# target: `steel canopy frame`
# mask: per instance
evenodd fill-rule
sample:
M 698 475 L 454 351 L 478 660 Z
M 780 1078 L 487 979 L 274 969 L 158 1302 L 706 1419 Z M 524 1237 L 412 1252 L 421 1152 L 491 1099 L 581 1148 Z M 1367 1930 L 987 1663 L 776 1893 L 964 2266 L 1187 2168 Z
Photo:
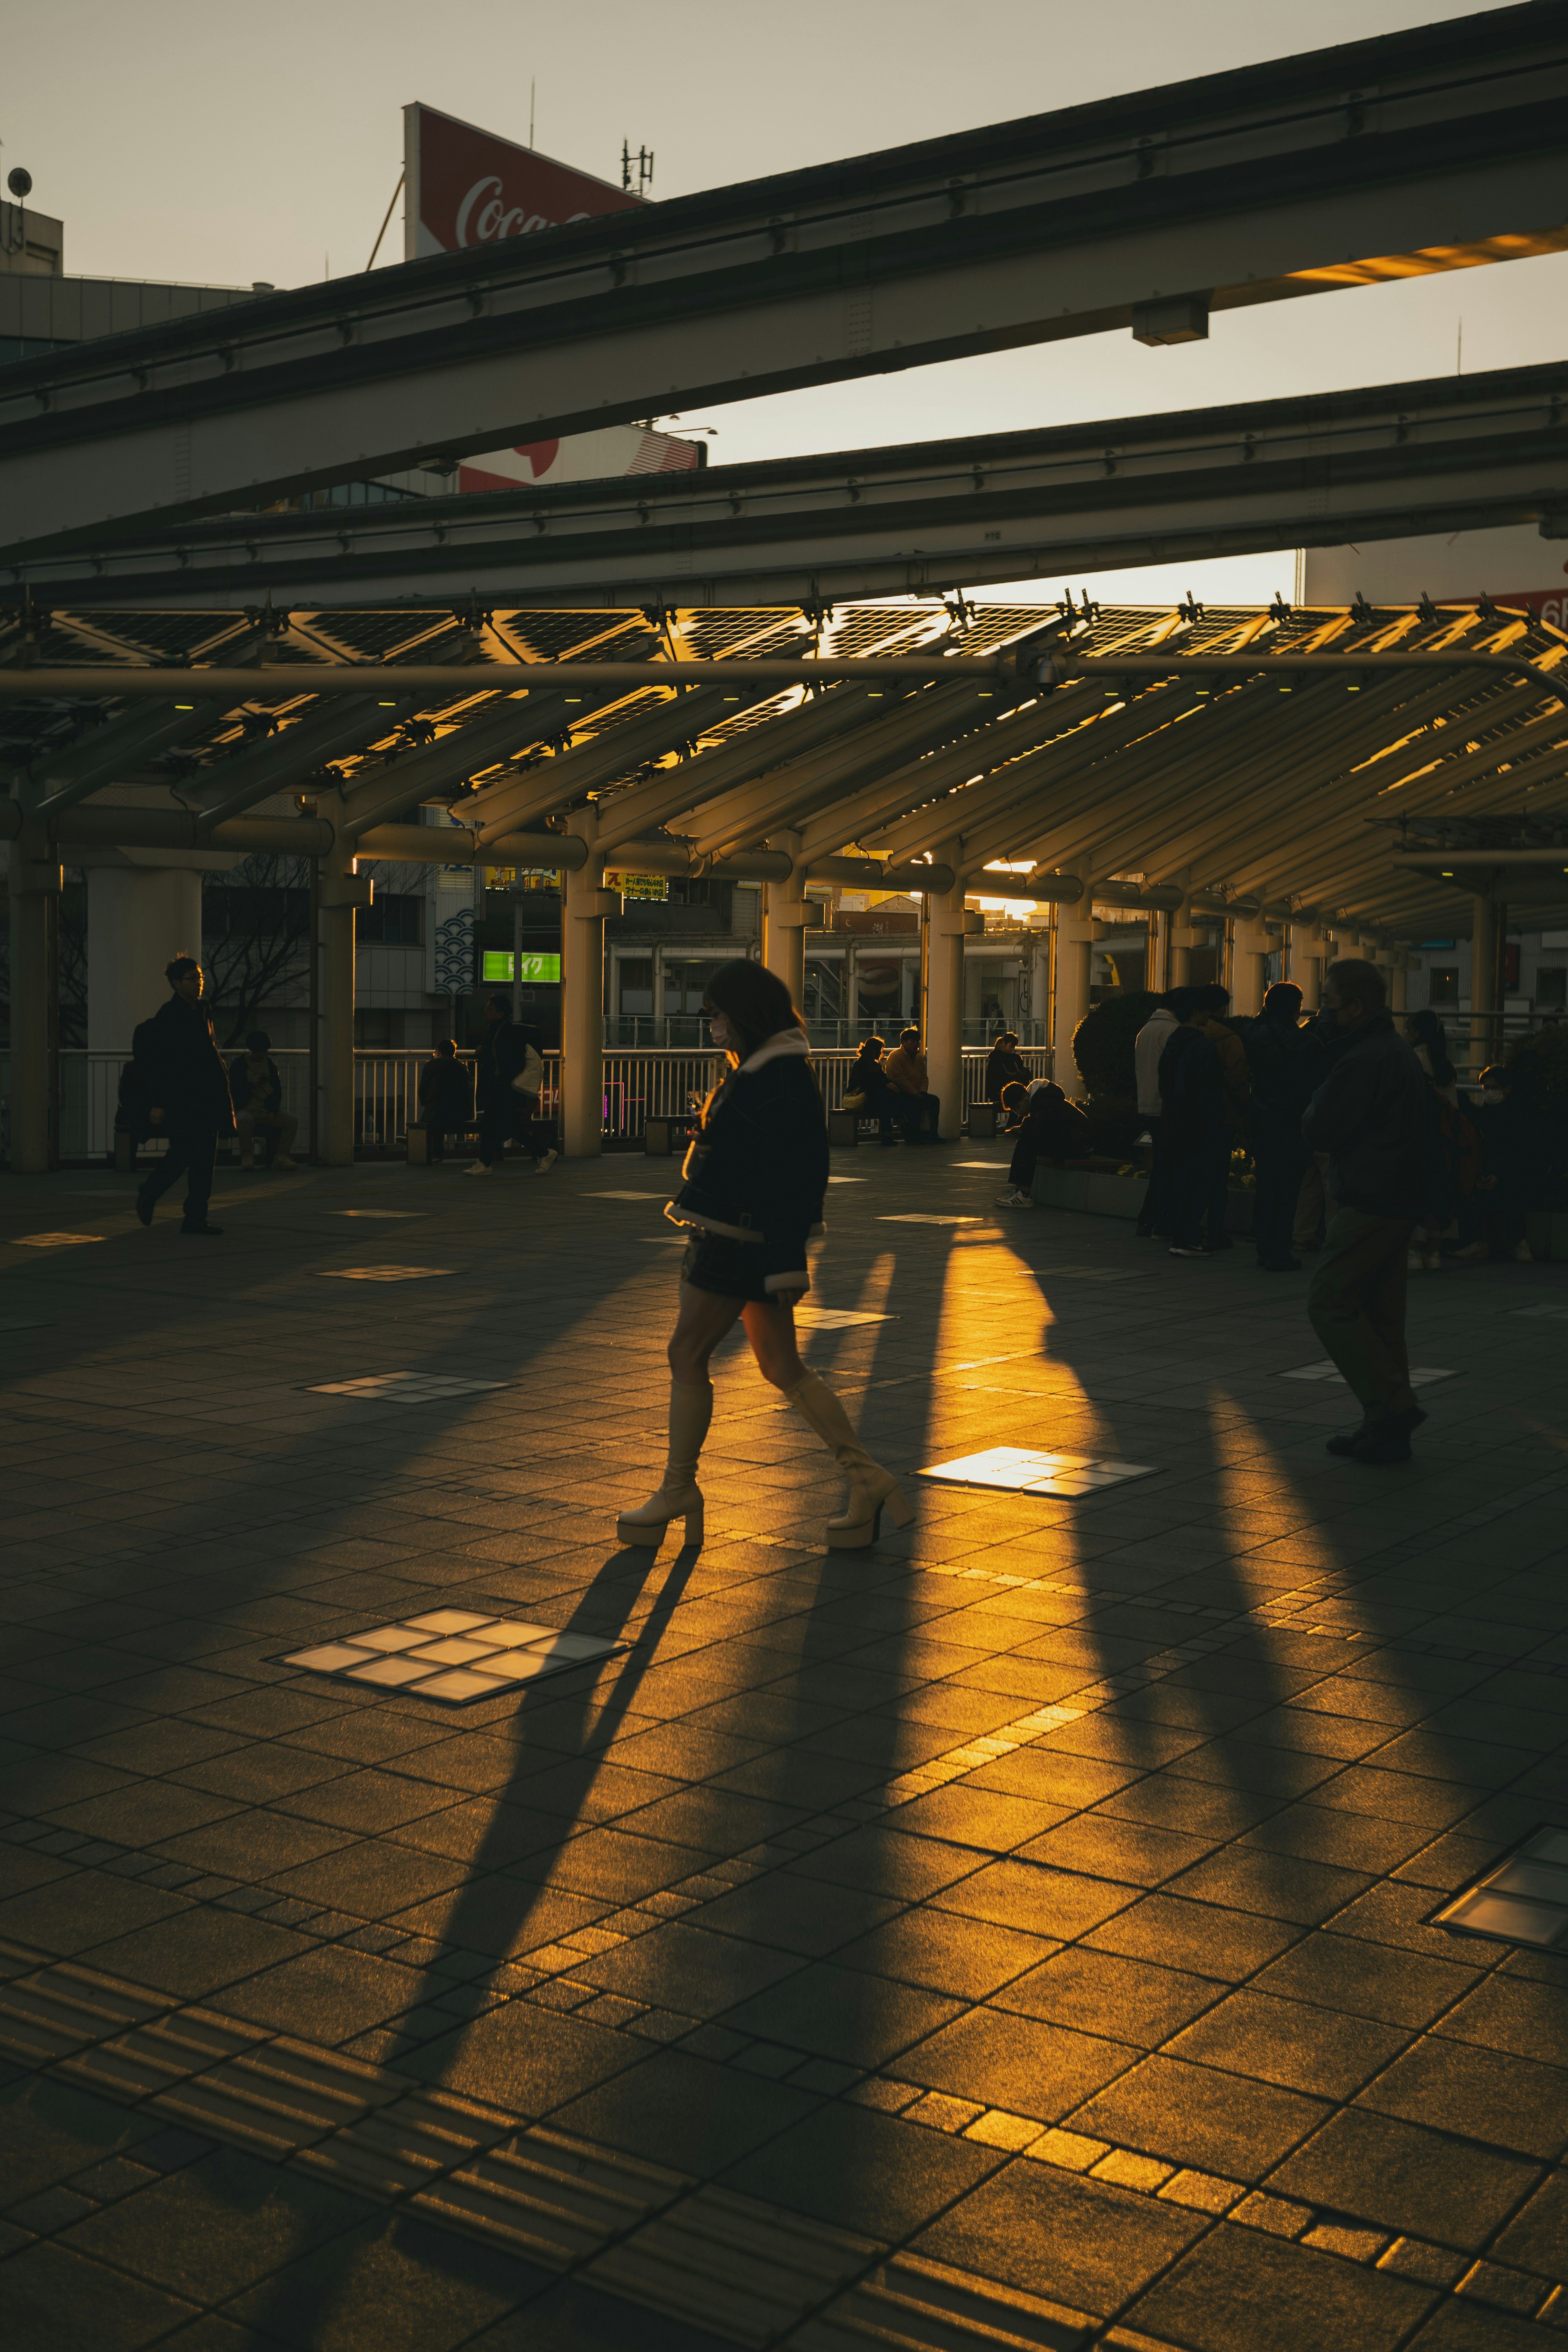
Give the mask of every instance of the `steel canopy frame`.
M 231 607 L 235 598 L 312 604 L 428 599 L 448 589 L 506 604 L 604 605 L 653 600 L 689 608 L 896 594 L 1302 545 L 1326 545 L 1522 522 L 1568 530 L 1568 362 L 1142 417 L 601 482 L 225 519 L 12 568 L 17 583 L 45 604 Z
M 179 520 L 414 464 L 642 416 L 1131 325 L 1146 337 L 1204 330 L 1211 311 L 1563 248 L 1568 4 L 1533 3 L 481 247 L 58 352 L 0 373 L 0 561 L 94 545 L 116 530 Z

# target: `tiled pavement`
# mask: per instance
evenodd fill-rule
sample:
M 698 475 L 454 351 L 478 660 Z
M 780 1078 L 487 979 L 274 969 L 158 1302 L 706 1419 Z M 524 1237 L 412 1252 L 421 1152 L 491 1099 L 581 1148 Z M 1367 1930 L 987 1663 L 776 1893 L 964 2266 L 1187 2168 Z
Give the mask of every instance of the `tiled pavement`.
M 1568 1960 L 1426 1925 L 1442 1900 L 1542 1822 L 1568 1822 L 1564 1381 L 1561 1269 L 1469 1268 L 1414 1286 L 1413 1353 L 1458 1375 L 1433 1386 L 1416 1465 L 1375 1473 L 1323 1454 L 1343 1392 L 1279 1376 L 1318 1359 L 1297 1281 L 1258 1276 L 1246 1252 L 1195 1266 L 1097 1219 L 988 1212 L 1001 1175 L 941 1152 L 839 1155 L 817 1301 L 894 1318 L 811 1333 L 809 1352 L 901 1472 L 1005 1443 L 1151 1463 L 1156 1475 L 1074 1501 L 924 1486 L 916 1527 L 858 1558 L 820 1549 L 836 1481 L 736 1348 L 721 1359 L 702 1555 L 618 1551 L 612 1517 L 657 1475 L 675 1260 L 658 1239 L 659 1169 L 630 1159 L 476 1187 L 453 1171 L 366 1170 L 220 1186 L 221 1243 L 135 1225 L 123 1180 L 0 1180 L 0 1344 L 7 1365 L 0 1927 L 0 2318 L 10 2348 L 512 2347 L 1078 2344 L 1210 2352 L 1524 2352 L 1568 2322 Z M 280 1652 L 446 1604 L 635 1640 L 607 1665 L 458 1711 L 277 1666 Z M 403 1401 L 332 1388 L 402 1370 L 503 1384 Z M 390 1261 L 450 1272 L 387 1284 L 320 1278 Z M 12 1247 L 39 1232 L 100 1234 L 100 1246 Z M 888 1223 L 888 1215 L 979 1212 L 979 1224 Z M 418 1212 L 395 1226 L 343 1215 L 352 1206 Z

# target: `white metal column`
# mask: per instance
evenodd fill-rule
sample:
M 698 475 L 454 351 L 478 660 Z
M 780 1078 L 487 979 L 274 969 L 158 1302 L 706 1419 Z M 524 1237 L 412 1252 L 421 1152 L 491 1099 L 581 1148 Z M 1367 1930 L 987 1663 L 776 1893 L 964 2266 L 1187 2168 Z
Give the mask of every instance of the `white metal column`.
M 608 914 L 620 912 L 621 898 L 603 887 L 603 856 L 595 849 L 599 820 L 592 810 L 573 813 L 568 829 L 590 845 L 590 856 L 581 868 L 563 872 L 561 1032 L 561 1148 L 568 1156 L 599 1156 L 603 1147 L 604 921 Z

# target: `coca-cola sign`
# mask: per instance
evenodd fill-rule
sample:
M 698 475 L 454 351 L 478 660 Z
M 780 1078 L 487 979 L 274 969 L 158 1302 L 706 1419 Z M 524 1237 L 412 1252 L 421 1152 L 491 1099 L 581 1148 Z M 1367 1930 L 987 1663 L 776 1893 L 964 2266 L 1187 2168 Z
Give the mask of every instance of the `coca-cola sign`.
M 454 252 L 639 205 L 640 199 L 624 190 L 416 102 L 404 108 L 404 143 L 406 180 L 404 258 Z

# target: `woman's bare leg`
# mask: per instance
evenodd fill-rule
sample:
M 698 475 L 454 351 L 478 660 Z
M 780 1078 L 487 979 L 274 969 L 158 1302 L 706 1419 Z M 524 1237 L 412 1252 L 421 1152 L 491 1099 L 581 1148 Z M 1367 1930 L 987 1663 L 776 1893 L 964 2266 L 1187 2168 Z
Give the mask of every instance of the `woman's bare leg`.
M 698 1288 L 682 1280 L 677 1324 L 669 1342 L 667 1353 L 673 1381 L 676 1386 L 702 1387 L 708 1384 L 708 1365 L 712 1352 L 743 1312 L 743 1302 Z
M 765 1302 L 747 1302 L 739 1309 L 758 1369 L 766 1381 L 784 1392 L 793 1388 L 806 1376 L 799 1354 L 791 1305 L 771 1300 Z

